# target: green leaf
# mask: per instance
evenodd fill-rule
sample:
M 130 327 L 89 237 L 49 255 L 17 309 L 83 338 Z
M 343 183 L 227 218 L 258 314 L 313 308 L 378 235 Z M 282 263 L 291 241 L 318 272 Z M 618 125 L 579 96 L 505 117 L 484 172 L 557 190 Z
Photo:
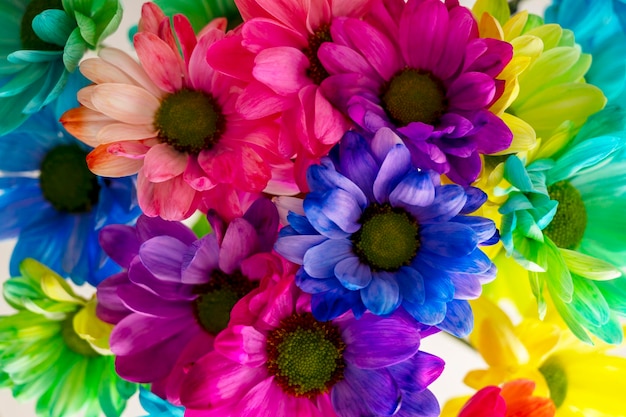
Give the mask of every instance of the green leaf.
M 211 227 L 205 215 L 203 215 L 198 218 L 198 220 L 193 224 L 192 228 L 193 232 L 200 238 L 208 234 L 212 231 Z

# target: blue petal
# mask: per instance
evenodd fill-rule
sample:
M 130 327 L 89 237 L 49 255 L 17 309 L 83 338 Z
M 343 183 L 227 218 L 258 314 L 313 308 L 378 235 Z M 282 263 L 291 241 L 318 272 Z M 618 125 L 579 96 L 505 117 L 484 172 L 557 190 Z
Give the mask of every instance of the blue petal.
M 478 243 L 482 243 L 487 241 L 491 239 L 497 233 L 497 229 L 495 224 L 493 220 L 484 217 L 472 216 L 456 216 L 450 221 L 464 224 L 472 228 L 477 237 Z
M 428 325 L 437 325 L 444 320 L 446 311 L 446 302 L 428 300 L 422 304 L 415 304 L 404 300 L 402 305 L 409 314 L 419 322 Z
M 293 230 L 299 234 L 306 235 L 317 235 L 318 233 L 305 216 L 297 214 L 293 212 L 289 212 L 287 219 L 289 223 Z M 280 233 L 281 237 L 283 235 L 283 231 L 287 228 L 283 228 Z
M 52 207 L 44 198 L 38 185 L 33 184 L 9 190 L 0 195 L 0 213 L 2 213 L 2 222 L 0 222 L 0 238 L 14 237 L 21 231 L 38 224 L 48 224 L 54 222 L 57 216 L 57 212 Z
M 425 286 L 423 277 L 416 269 L 409 267 L 401 267 L 396 273 L 396 280 L 400 288 L 400 293 L 403 300 L 407 300 L 413 303 L 422 304 L 425 300 Z
M 412 167 L 410 160 L 410 154 L 407 148 L 403 145 L 395 145 L 389 152 L 384 160 L 373 184 L 373 192 L 377 202 L 382 203 L 387 202 L 390 194 L 393 190 L 400 182 Z
M 431 267 L 450 272 L 481 273 L 488 271 L 492 264 L 489 258 L 479 249 L 475 249 L 474 251 L 466 256 L 451 258 L 442 256 L 429 252 L 423 251 L 418 253 L 416 259 L 424 262 Z
M 313 165 L 308 168 L 307 173 L 307 182 L 311 192 L 325 192 L 337 188 L 341 189 L 353 195 L 359 204 L 364 208 L 367 204 L 367 199 L 361 189 L 354 183 L 347 178 L 336 171 L 334 166 L 328 158 L 323 158 L 320 165 Z
M 303 204 L 304 211 L 310 223 L 317 231 L 319 233 L 330 238 L 343 238 L 347 237 L 351 234 L 343 230 L 325 215 L 324 211 L 324 207 L 326 203 L 325 195 L 315 192 L 311 192 L 305 197 Z
M 354 233 L 362 227 L 359 221 L 362 214 L 362 209 L 352 195 L 340 189 L 335 189 L 325 195 L 325 202 L 321 210 L 326 216 L 330 220 L 344 231 L 350 233 Z
M 452 273 L 450 276 L 454 290 L 454 299 L 475 299 L 479 297 L 482 291 L 482 286 L 478 274 L 472 274 Z
M 352 245 L 350 241 L 343 239 L 329 239 L 311 248 L 304 254 L 303 263 L 304 270 L 311 276 L 315 278 L 328 278 L 334 276 L 335 265 L 344 259 L 354 256 L 352 249 Z
M 436 417 L 440 415 L 440 408 L 436 397 L 431 391 L 427 390 L 421 391 L 403 391 L 402 398 L 402 406 L 400 410 L 394 417 L 413 417 L 417 416 L 422 417 Z
M 336 278 L 328 278 L 324 279 L 314 278 L 308 275 L 301 266 L 296 274 L 295 281 L 296 285 L 304 292 L 312 294 L 316 294 L 338 289 L 343 289 L 343 288 Z
M 435 197 L 435 187 L 428 172 L 412 170 L 408 173 L 393 190 L 389 196 L 389 200 L 392 206 L 397 207 L 402 207 L 407 208 L 413 206 L 417 206 L 424 207 L 432 204 Z
M 374 201 L 372 186 L 376 177 L 379 168 L 374 158 L 369 151 L 369 146 L 366 140 L 359 134 L 352 131 L 347 131 L 341 141 L 339 146 L 340 152 L 340 171 L 360 188 L 366 196 L 369 201 Z
M 487 194 L 479 188 L 470 186 L 466 188 L 467 201 L 466 201 L 465 205 L 461 211 L 461 214 L 467 214 L 472 213 L 480 208 L 487 200 Z
M 420 251 L 429 251 L 442 256 L 449 257 L 461 257 L 470 254 L 476 247 L 478 243 L 477 237 L 472 228 L 463 224 L 455 222 L 446 222 L 444 223 L 435 223 L 422 225 L 419 232 L 420 238 Z M 493 229 L 495 232 L 495 225 Z
M 341 287 L 326 292 L 312 295 L 311 300 L 311 309 L 315 318 L 320 321 L 328 321 L 334 319 L 352 309 L 355 315 L 358 313 L 362 314 L 364 308 L 358 291 L 351 291 Z
M 361 263 L 359 259 L 355 256 L 351 256 L 339 261 L 335 267 L 334 274 L 339 281 L 345 288 L 353 291 L 361 289 L 369 285 L 372 279 L 372 273 L 370 267 Z
M 369 286 L 360 290 L 362 300 L 367 309 L 377 315 L 382 315 L 389 314 L 396 310 L 400 304 L 402 300 L 400 295 L 399 286 L 392 273 L 384 272 L 378 272 L 372 275 L 372 280 Z
M 442 372 L 444 368 L 444 363 L 443 359 L 431 354 L 419 350 L 414 356 L 409 359 L 394 365 L 389 369 L 402 391 L 417 392 L 425 390 L 429 385 L 435 381 Z M 403 401 L 403 409 L 404 407 L 404 399 Z
M 435 187 L 435 199 L 431 205 L 424 207 L 413 207 L 408 210 L 416 217 L 419 223 L 432 222 L 444 222 L 448 221 L 460 213 L 467 200 L 466 194 L 462 187 L 453 184 Z
M 437 327 L 457 337 L 465 337 L 472 331 L 473 325 L 473 314 L 470 306 L 468 302 L 464 300 L 454 300 L 447 303 L 447 309 L 445 318 Z
M 344 372 L 344 379 L 335 385 L 331 392 L 331 400 L 334 408 L 340 416 L 390 416 L 396 413 L 400 407 L 401 399 L 401 393 L 394 379 L 385 368 L 374 370 L 367 370 L 348 365 Z
M 311 248 L 327 240 L 327 237 L 319 235 L 296 235 L 292 236 L 283 236 L 279 237 L 274 247 L 277 252 L 285 258 L 290 261 L 300 265 L 302 264 L 306 252 Z

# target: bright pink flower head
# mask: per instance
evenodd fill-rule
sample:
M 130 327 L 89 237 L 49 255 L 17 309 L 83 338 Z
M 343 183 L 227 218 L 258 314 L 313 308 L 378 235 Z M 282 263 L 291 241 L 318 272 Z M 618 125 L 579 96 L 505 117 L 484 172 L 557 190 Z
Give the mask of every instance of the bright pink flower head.
M 198 360 L 192 367 L 183 383 L 181 398 L 188 417 L 228 416 L 248 417 L 257 416 L 339 417 L 360 416 L 436 417 L 440 414 L 437 400 L 427 388 L 443 371 L 443 361 L 438 357 L 419 351 L 420 339 L 433 331 L 427 327 L 423 328 L 409 317 L 396 313 L 384 318 L 367 313 L 357 320 L 351 313 L 330 321 L 317 321 L 311 313 L 309 295 L 299 291 L 292 277 L 269 282 L 267 286 L 253 291 L 233 308 L 229 325 L 215 340 L 214 350 Z
M 374 133 L 383 127 L 392 128 L 400 135 L 411 152 L 413 162 L 418 168 L 434 170 L 463 185 L 467 185 L 476 179 L 481 169 L 480 154 L 494 153 L 508 148 L 512 139 L 512 133 L 502 120 L 487 109 L 501 94 L 503 83 L 495 79 L 512 57 L 512 45 L 498 40 L 478 38 L 477 24 L 470 11 L 455 1 L 426 0 L 392 1 L 376 0 L 371 13 L 363 20 L 352 18 L 338 18 L 333 21 L 330 28 L 331 42 L 324 43 L 319 47 L 318 57 L 330 76 L 323 81 L 321 87 L 325 95 L 357 124 L 367 131 Z
M 82 106 L 66 113 L 61 120 L 66 128 L 81 140 L 95 148 L 87 157 L 89 168 L 98 175 L 116 177 L 138 173 L 138 197 L 140 206 L 146 215 L 172 220 L 186 219 L 198 208 L 212 207 L 217 194 L 209 191 L 219 186 L 226 193 L 240 192 L 256 195 L 265 190 L 275 194 L 297 192 L 293 179 L 293 164 L 276 154 L 279 125 L 269 118 L 245 120 L 236 111 L 235 104 L 245 84 L 214 70 L 206 61 L 206 53 L 211 45 L 224 38 L 225 20 L 218 19 L 211 23 L 196 37 L 188 20 L 182 15 L 175 15 L 173 31 L 168 17 L 152 2 L 143 5 L 139 33 L 135 35 L 134 42 L 141 66 L 121 51 L 108 48 L 102 50 L 99 57 L 81 63 L 81 71 L 96 84 L 80 91 L 78 97 Z M 226 205 L 220 213 L 230 218 L 242 213 L 240 207 L 232 208 Z
M 272 115 L 281 115 L 280 150 L 286 158 L 297 154 L 296 167 L 300 188 L 305 189 L 304 173 L 309 165 L 319 161 L 341 137 L 350 125 L 347 120 L 327 99 L 317 87 L 328 74 L 317 58 L 317 51 L 322 43 L 330 40 L 330 26 L 335 18 L 342 16 L 361 18 L 368 10 L 373 0 L 314 0 L 306 1 L 280 0 L 235 0 L 245 22 L 237 35 L 226 39 L 210 51 L 208 61 L 217 69 L 249 83 L 237 100 L 236 107 L 246 119 L 255 120 Z

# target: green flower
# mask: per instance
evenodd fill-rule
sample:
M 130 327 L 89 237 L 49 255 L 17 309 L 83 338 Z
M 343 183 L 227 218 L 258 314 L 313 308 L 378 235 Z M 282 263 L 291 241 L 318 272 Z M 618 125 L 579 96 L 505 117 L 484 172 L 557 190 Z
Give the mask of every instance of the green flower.
M 100 354 L 106 351 L 107 325 L 96 319 L 94 304 L 76 295 L 62 278 L 43 265 L 32 259 L 25 259 L 20 266 L 21 276 L 5 281 L 3 294 L 6 302 L 17 310 L 17 314 L 0 317 L 0 386 L 11 388 L 17 400 L 36 400 L 36 411 L 38 416 L 53 417 L 96 417 L 103 413 L 107 416 L 119 416 L 125 407 L 126 401 L 135 391 L 135 385 L 124 381 L 115 374 L 113 356 Z M 87 329 L 91 335 L 82 334 Z

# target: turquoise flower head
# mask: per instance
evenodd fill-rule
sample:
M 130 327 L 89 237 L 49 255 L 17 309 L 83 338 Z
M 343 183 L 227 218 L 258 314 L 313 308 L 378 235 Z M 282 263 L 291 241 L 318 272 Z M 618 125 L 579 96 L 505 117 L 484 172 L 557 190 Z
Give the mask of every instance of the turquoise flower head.
M 10 132 L 23 123 L 31 114 L 35 113 L 58 97 L 65 87 L 69 74 L 75 70 L 87 49 L 96 49 L 103 39 L 115 31 L 119 25 L 122 15 L 122 7 L 119 0 L 0 0 L 0 25 L 3 29 L 0 45 L 0 135 Z
M 626 305 L 617 296 L 626 293 L 626 279 L 615 265 L 620 265 L 626 252 L 626 222 L 623 215 L 626 209 L 626 196 L 623 191 L 626 183 L 623 173 L 626 168 L 626 162 L 617 157 L 626 144 L 626 132 L 620 131 L 605 135 L 585 138 L 552 159 L 539 159 L 524 167 L 524 161 L 513 155 L 505 162 L 504 177 L 511 186 L 497 188 L 496 192 L 508 197 L 499 211 L 502 216 L 501 237 L 504 248 L 518 263 L 528 270 L 531 287 L 539 305 L 540 316 L 545 315 L 548 305 L 543 290 L 547 289 L 554 307 L 576 336 L 585 341 L 592 342 L 587 331 L 610 343 L 620 343 L 623 337 L 617 316 L 626 314 Z M 587 134 L 595 129 L 589 128 Z

